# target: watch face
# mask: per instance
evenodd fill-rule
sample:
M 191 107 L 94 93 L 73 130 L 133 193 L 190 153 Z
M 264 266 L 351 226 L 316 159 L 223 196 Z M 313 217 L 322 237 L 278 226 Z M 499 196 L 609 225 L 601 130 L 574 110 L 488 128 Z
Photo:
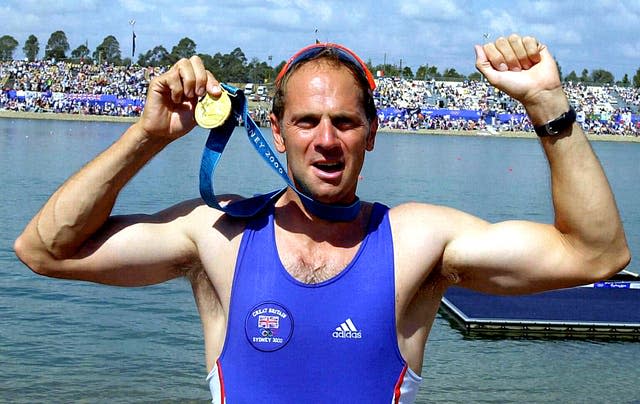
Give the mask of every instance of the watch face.
M 536 133 L 540 136 L 554 136 L 559 134 L 560 132 L 569 127 L 575 122 L 576 118 L 576 112 L 571 105 L 569 111 L 568 111 L 557 118 L 551 121 L 544 125 L 538 126 L 534 128 Z
M 548 125 L 548 128 L 547 133 L 551 135 L 557 135 L 561 129 L 561 121 L 554 121 Z

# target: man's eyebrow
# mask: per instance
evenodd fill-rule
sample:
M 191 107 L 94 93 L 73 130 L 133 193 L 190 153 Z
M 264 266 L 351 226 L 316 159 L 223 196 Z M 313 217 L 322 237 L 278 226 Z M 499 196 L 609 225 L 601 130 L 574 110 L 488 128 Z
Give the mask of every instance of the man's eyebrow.
M 310 111 L 301 111 L 297 112 L 291 113 L 290 117 L 289 117 L 292 122 L 298 121 L 306 119 L 320 119 L 320 118 L 322 114 Z

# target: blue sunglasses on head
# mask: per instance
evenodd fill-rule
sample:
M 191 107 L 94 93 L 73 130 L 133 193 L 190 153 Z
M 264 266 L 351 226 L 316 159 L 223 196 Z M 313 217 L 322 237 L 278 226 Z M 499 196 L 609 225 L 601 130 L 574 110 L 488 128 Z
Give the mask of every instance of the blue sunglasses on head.
M 360 68 L 360 69 L 367 79 L 370 88 L 373 92 L 376 86 L 373 75 L 371 73 L 364 62 L 351 50 L 341 45 L 332 43 L 326 43 L 324 44 L 316 44 L 310 45 L 302 49 L 292 56 L 279 73 L 275 81 L 277 85 L 289 70 L 298 63 L 311 59 L 328 49 L 332 50 L 340 60 L 346 61 Z

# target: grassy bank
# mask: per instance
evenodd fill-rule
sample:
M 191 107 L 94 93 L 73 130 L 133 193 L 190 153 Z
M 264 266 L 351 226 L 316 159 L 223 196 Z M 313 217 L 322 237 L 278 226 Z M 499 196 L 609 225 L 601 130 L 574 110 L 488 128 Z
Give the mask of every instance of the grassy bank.
M 109 122 L 134 122 L 139 118 L 131 117 L 105 116 L 99 115 L 64 114 L 25 112 L 21 112 L 0 110 L 0 118 L 13 119 L 29 119 L 52 120 L 86 121 Z M 433 135 L 464 136 L 480 136 L 477 131 L 464 131 L 452 130 L 446 131 L 422 129 L 415 131 L 388 129 L 381 129 L 380 132 L 391 133 L 416 134 Z M 640 142 L 640 137 L 631 136 L 609 135 L 595 135 L 587 134 L 589 139 L 595 141 L 611 141 Z M 532 132 L 501 132 L 493 137 L 527 138 L 534 138 L 537 136 Z

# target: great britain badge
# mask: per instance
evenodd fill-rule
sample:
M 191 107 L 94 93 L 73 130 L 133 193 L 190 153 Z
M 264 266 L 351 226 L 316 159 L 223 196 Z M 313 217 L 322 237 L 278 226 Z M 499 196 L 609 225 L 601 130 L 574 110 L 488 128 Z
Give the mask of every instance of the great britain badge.
M 285 346 L 290 340 L 293 330 L 293 319 L 290 313 L 285 307 L 278 303 L 274 302 L 263 302 L 253 307 L 245 319 L 245 330 L 248 341 L 255 349 L 267 352 L 275 351 Z

